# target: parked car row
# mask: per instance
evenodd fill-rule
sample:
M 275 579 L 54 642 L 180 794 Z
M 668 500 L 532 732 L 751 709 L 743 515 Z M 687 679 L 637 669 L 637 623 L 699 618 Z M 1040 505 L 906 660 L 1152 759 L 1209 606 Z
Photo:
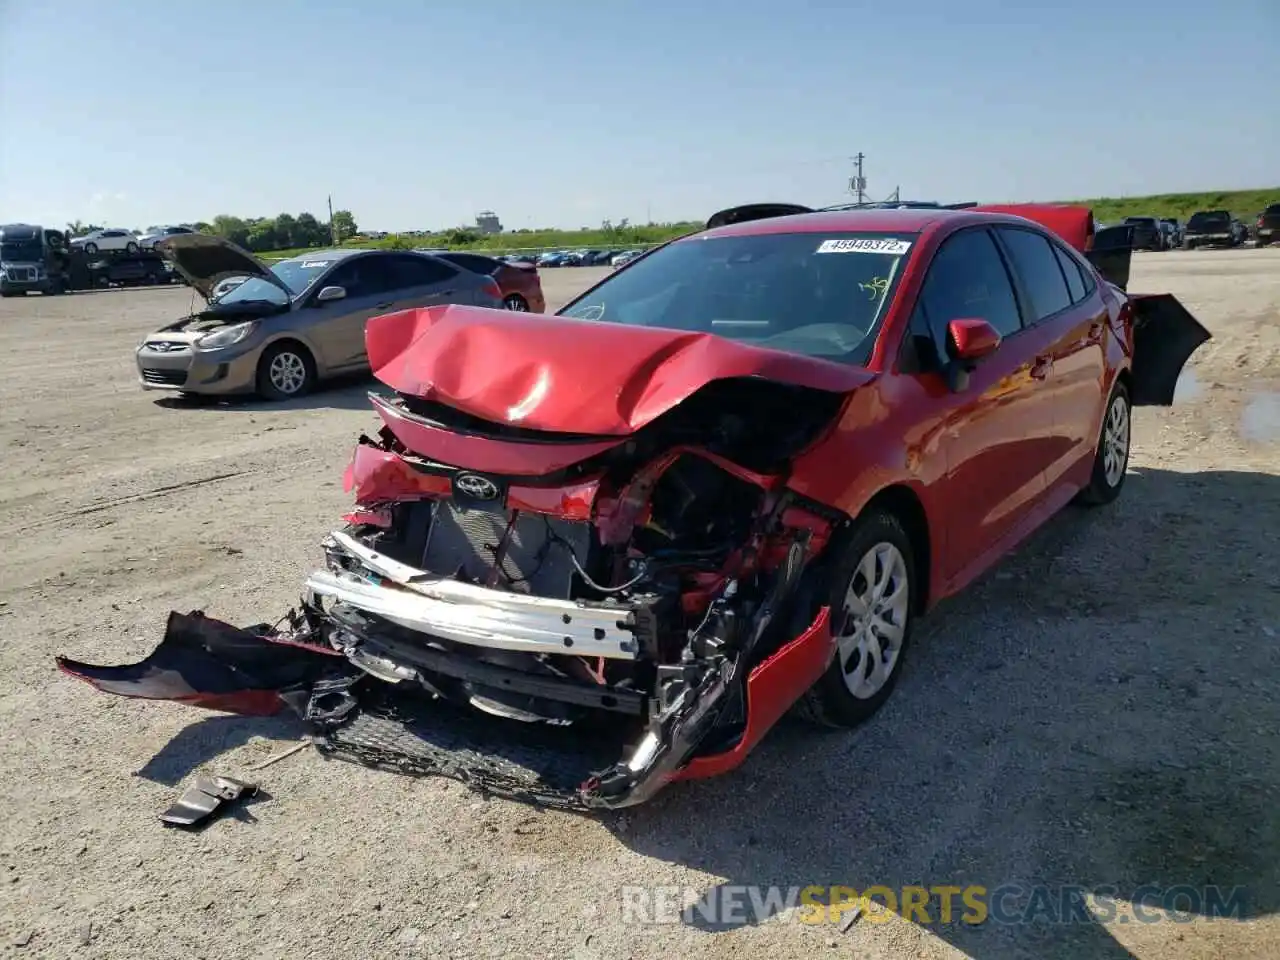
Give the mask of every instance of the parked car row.
M 190 227 L 175 225 L 158 225 L 149 227 L 140 235 L 134 231 L 120 228 L 107 228 L 96 230 L 71 239 L 68 245 L 73 249 L 78 249 L 89 256 L 104 252 L 122 251 L 131 254 L 141 250 L 152 250 L 157 242 L 167 237 L 195 233 Z
M 1194 212 L 1184 225 L 1176 218 L 1159 218 L 1151 216 L 1126 216 L 1121 224 L 1133 228 L 1133 248 L 1140 250 L 1161 251 L 1175 249 L 1194 249 L 1205 246 L 1220 246 L 1235 247 L 1251 239 L 1264 247 L 1280 234 L 1280 204 L 1272 204 L 1256 216 L 1252 225 L 1224 210 L 1210 210 Z
M 639 255 L 642 250 L 591 249 L 587 250 L 552 251 L 539 255 L 536 261 L 537 265 L 541 267 L 592 266 L 618 266 Z

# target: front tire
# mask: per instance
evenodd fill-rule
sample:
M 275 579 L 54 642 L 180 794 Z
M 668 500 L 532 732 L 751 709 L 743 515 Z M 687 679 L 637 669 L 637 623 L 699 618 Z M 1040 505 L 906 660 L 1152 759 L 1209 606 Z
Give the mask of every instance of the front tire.
M 94 243 L 86 243 L 83 247 L 84 253 L 89 256 L 95 256 L 99 251 L 98 246 Z
M 1117 499 L 1123 487 L 1129 460 L 1131 429 L 1131 405 L 1129 393 L 1123 382 L 1117 381 L 1108 400 L 1096 451 L 1090 482 L 1077 496 L 1076 501 L 1085 506 L 1098 506 L 1110 503 Z
M 868 720 L 886 703 L 897 682 L 910 637 L 917 586 L 914 554 L 909 536 L 896 516 L 886 511 L 876 511 L 858 520 L 846 540 L 830 579 L 831 630 L 837 646 L 836 657 L 811 690 L 795 706 L 798 717 L 822 726 L 852 728 Z
M 257 391 L 262 398 L 274 401 L 290 400 L 303 396 L 312 389 L 316 380 L 315 364 L 309 352 L 300 345 L 287 342 L 274 345 L 264 352 L 259 361 L 257 375 Z

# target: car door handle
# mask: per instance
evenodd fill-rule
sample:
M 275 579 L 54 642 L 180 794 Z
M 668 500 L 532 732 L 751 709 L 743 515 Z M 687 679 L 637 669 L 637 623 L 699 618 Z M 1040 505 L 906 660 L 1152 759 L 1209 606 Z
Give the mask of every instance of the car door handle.
M 375 304 L 375 309 L 385 309 L 391 307 L 394 303 L 394 301 L 386 301 L 379 303 Z
M 1033 379 L 1042 380 L 1047 378 L 1052 367 L 1053 361 L 1051 357 L 1043 356 L 1036 358 L 1030 369 L 1030 375 Z

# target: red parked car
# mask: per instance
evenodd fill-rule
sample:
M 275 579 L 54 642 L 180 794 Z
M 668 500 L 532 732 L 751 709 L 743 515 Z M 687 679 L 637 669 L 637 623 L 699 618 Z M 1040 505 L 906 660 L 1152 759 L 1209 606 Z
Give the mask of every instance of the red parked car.
M 468 271 L 494 277 L 502 292 L 504 305 L 512 311 L 543 313 L 546 307 L 536 264 L 526 261 L 506 262 L 482 255 L 469 253 L 445 252 L 436 255 Z
M 553 316 L 517 318 L 496 309 L 446 305 L 374 318 L 365 333 L 372 368 L 394 396 L 370 396 L 385 428 L 358 443 L 346 477 L 357 507 L 324 542 L 325 564 L 306 579 L 306 600 L 277 627 L 238 628 L 199 615 L 172 614 L 164 642 L 141 664 L 106 668 L 60 659 L 61 668 L 109 692 L 244 712 L 271 712 L 287 702 L 312 723 L 324 751 L 407 772 L 452 775 L 478 787 L 537 802 L 591 808 L 634 805 L 670 782 L 731 771 L 789 708 L 822 725 L 853 726 L 873 716 L 901 676 L 915 619 L 970 582 L 1070 502 L 1105 505 L 1124 489 L 1133 406 L 1170 404 L 1181 367 L 1209 334 L 1170 295 L 1130 296 L 1109 279 L 1127 276 L 1128 252 L 1113 245 L 1098 258 L 1089 210 L 1067 207 L 815 211 L 763 204 L 723 212 L 709 229 L 664 245 L 612 274 Z

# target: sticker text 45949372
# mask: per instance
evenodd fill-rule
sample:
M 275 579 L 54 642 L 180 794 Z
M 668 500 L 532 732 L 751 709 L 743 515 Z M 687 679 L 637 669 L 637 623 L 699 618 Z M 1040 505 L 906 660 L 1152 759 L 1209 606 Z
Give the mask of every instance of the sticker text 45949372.
M 885 254 L 898 256 L 905 255 L 911 247 L 911 242 L 906 240 L 878 237 L 855 237 L 824 240 L 817 249 L 816 253 L 866 253 Z

